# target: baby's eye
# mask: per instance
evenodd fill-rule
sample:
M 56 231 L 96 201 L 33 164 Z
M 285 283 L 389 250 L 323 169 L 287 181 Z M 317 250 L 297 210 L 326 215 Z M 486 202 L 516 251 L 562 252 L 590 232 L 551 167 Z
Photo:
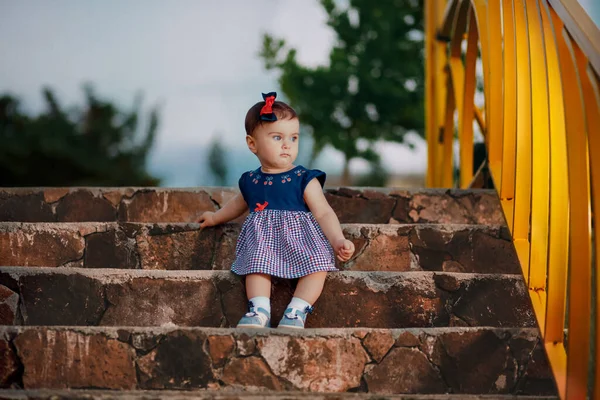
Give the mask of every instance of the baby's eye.
M 280 141 L 281 140 L 281 136 L 277 135 L 273 136 L 273 139 L 277 141 Z
M 291 141 L 292 139 L 292 142 L 296 142 L 298 139 L 298 137 L 292 137 Z

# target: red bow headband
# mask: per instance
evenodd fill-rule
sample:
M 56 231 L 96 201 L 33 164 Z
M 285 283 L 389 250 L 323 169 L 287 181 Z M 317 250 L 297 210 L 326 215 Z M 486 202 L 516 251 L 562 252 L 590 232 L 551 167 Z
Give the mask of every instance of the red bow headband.
M 277 118 L 272 109 L 273 104 L 277 95 L 276 92 L 270 92 L 266 94 L 262 92 L 262 96 L 266 104 L 262 108 L 260 112 L 260 119 L 264 121 L 277 121 Z

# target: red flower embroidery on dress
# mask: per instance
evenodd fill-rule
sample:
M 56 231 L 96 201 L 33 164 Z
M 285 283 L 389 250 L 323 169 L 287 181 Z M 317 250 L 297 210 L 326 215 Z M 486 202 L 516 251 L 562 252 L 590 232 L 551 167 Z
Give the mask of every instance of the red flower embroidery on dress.
M 262 211 L 267 207 L 268 203 L 266 200 L 263 204 L 257 203 L 256 202 L 257 207 L 254 210 L 255 212 Z

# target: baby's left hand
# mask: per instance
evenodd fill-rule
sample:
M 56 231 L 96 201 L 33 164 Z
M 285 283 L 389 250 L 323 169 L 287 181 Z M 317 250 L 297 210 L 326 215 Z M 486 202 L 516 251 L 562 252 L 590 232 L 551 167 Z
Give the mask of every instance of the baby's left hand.
M 348 261 L 352 256 L 355 250 L 354 244 L 350 240 L 344 239 L 339 241 L 336 245 L 335 252 L 339 260 L 343 262 Z

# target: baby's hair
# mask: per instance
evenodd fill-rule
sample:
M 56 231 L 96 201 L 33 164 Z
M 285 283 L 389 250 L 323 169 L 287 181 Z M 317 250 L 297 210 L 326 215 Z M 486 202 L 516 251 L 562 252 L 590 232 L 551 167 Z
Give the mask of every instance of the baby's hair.
M 257 127 L 266 123 L 273 123 L 268 121 L 264 121 L 260 119 L 260 112 L 263 106 L 266 104 L 265 101 L 260 101 L 251 107 L 246 114 L 245 123 L 246 134 L 251 136 Z M 273 113 L 277 116 L 278 119 L 292 119 L 297 118 L 297 114 L 294 109 L 284 102 L 279 101 L 275 101 L 272 106 Z

